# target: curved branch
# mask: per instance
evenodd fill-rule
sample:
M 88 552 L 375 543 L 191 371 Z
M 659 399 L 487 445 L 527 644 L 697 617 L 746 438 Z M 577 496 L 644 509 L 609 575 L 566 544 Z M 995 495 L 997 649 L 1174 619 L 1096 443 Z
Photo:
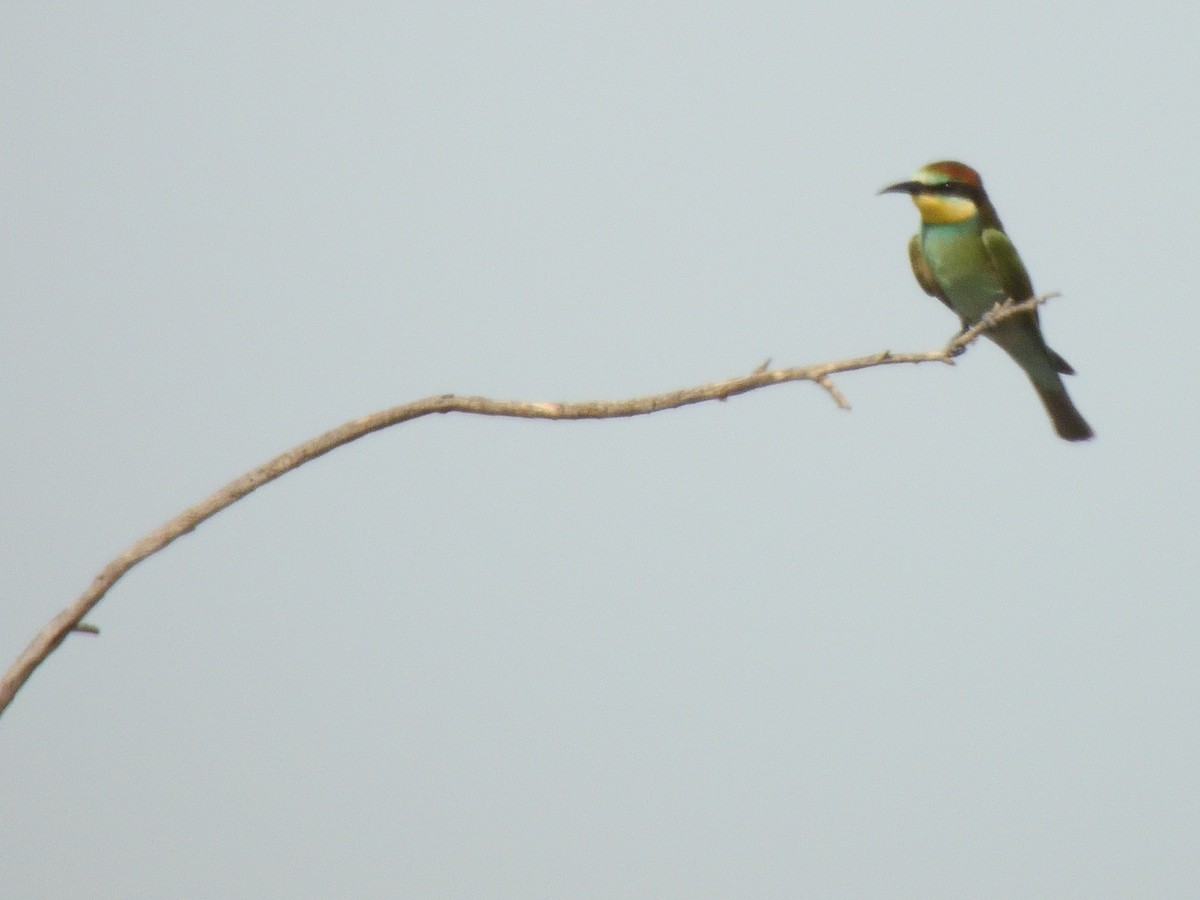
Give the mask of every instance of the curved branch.
M 871 355 L 814 365 L 771 370 L 765 363 L 747 375 L 685 389 L 620 401 L 550 402 L 505 401 L 482 397 L 434 396 L 355 419 L 290 449 L 233 481 L 140 539 L 105 566 L 80 597 L 54 617 L 34 638 L 0 680 L 0 715 L 34 671 L 73 631 L 97 633 L 96 627 L 81 621 L 131 568 L 191 531 L 206 520 L 266 484 L 312 460 L 375 431 L 435 413 L 459 412 L 479 415 L 558 420 L 601 419 L 637 416 L 713 400 L 722 400 L 768 386 L 807 380 L 824 388 L 840 408 L 849 409 L 849 404 L 829 376 L 878 366 L 939 362 L 948 364 L 985 331 L 1008 318 L 1034 309 L 1056 295 L 1049 294 L 1016 303 L 1010 300 L 997 305 L 978 324 L 954 337 L 943 349 L 898 355 L 885 350 Z

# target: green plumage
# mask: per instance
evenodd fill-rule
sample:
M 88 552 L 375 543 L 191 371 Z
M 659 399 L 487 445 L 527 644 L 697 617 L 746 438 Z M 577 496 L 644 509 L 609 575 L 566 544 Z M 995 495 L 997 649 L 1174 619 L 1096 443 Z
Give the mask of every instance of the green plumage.
M 910 193 L 922 214 L 921 231 L 910 240 L 908 249 L 913 272 L 923 291 L 937 298 L 958 315 L 965 329 L 977 323 L 997 303 L 1009 298 L 1019 301 L 1033 297 L 1032 283 L 1022 261 L 1007 235 L 975 172 L 962 163 L 935 163 L 920 170 L 914 178 L 885 190 Z M 1005 320 L 987 333 L 1028 375 L 1061 437 L 1074 441 L 1092 438 L 1093 432 L 1071 402 L 1060 374 L 1074 374 L 1069 364 L 1046 345 L 1036 310 Z

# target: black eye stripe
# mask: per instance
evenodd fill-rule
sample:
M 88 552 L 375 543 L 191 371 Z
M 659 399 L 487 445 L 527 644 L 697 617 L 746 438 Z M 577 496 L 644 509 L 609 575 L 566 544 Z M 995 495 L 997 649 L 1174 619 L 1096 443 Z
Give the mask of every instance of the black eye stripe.
M 979 192 L 973 186 L 960 182 L 946 182 L 925 187 L 924 191 L 931 194 L 958 197 L 975 201 Z

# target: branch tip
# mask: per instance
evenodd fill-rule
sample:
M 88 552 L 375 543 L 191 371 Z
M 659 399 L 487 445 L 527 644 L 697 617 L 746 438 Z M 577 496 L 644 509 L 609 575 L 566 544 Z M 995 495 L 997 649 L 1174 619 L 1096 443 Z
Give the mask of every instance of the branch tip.
M 828 392 L 838 407 L 843 410 L 849 411 L 851 407 L 846 398 L 830 378 L 826 375 L 822 375 L 815 378 L 816 383 Z

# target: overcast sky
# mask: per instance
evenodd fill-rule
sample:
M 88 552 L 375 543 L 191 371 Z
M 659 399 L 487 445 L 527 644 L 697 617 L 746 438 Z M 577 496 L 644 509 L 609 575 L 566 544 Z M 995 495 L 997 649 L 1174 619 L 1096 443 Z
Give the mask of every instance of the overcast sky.
M 533 400 L 621 399 L 747 373 L 767 357 L 782 366 L 942 346 L 958 321 L 912 281 L 904 246 L 918 219 L 905 197 L 874 193 L 931 160 L 956 157 L 978 168 L 1039 290 L 1063 292 L 1041 312 L 1047 341 L 1079 371 L 1068 388 L 1099 437 L 1085 446 L 1057 440 L 1027 380 L 994 345 L 977 344 L 954 366 L 876 369 L 838 377 L 852 412 L 802 383 L 630 421 L 555 423 L 436 416 L 373 435 L 271 484 L 131 572 L 89 618 L 103 634 L 72 637 L 36 674 L 0 721 L 0 881 L 11 898 L 733 898 L 1194 897 L 1200 895 L 1200 675 L 1196 239 L 1200 14 L 1193 3 L 352 3 L 3 3 L 0 14 L 0 666 L 129 543 L 235 476 L 308 437 L 364 413 L 441 392 Z

